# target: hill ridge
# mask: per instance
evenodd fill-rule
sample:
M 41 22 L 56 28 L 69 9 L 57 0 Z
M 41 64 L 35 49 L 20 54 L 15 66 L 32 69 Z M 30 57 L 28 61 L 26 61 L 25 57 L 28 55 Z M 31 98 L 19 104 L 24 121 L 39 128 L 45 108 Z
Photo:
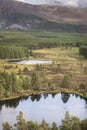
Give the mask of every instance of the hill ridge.
M 61 6 L 57 6 L 41 5 L 33 5 L 17 1 L 9 0 L 0 0 L 0 29 L 17 29 L 15 28 L 21 29 L 28 30 L 32 28 L 35 29 L 56 29 L 61 30 L 63 31 L 66 27 L 66 30 L 73 31 L 73 30 L 85 32 L 87 31 L 87 8 L 70 8 Z M 68 26 L 69 24 L 69 28 Z M 70 27 L 71 25 L 71 29 Z

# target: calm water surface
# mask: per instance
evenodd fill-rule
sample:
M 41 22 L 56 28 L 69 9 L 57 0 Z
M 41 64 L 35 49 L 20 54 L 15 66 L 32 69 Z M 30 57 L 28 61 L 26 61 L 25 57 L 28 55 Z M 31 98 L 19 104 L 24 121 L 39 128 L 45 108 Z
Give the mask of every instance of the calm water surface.
M 53 62 L 51 61 L 39 60 L 24 60 L 16 62 L 18 64 L 25 64 L 30 65 L 43 64 L 51 64 Z
M 70 115 L 73 115 L 79 117 L 81 120 L 87 118 L 87 101 L 86 101 L 78 96 L 76 96 L 71 94 L 59 93 L 61 94 L 53 94 L 37 95 L 33 96 L 33 95 L 26 98 L 12 100 L 8 101 L 0 102 L 0 130 L 1 130 L 2 121 L 3 122 L 7 121 L 12 125 L 14 124 L 16 120 L 16 116 L 18 115 L 19 111 L 22 111 L 24 113 L 24 117 L 26 120 L 30 120 L 37 121 L 39 124 L 44 118 L 50 125 L 54 120 L 59 126 L 61 123 L 61 119 L 63 119 L 66 112 L 67 111 L 69 111 Z

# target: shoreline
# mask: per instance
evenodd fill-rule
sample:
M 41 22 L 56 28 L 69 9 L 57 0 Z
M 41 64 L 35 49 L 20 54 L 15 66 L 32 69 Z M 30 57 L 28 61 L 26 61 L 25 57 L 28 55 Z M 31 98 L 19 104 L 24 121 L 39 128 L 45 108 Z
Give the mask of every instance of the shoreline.
M 9 100 L 14 100 L 19 98 L 28 97 L 32 95 L 36 95 L 45 94 L 51 94 L 64 93 L 77 95 L 86 100 L 87 100 L 87 97 L 85 96 L 81 93 L 77 92 L 73 90 L 64 89 L 66 90 L 62 89 L 64 90 L 60 89 L 61 90 L 49 91 L 34 91 L 28 92 L 26 91 L 22 93 L 20 91 L 18 95 L 17 93 L 16 96 L 12 96 L 5 98 L 0 99 L 0 102 L 5 101 L 9 101 L 7 100 L 11 101 Z

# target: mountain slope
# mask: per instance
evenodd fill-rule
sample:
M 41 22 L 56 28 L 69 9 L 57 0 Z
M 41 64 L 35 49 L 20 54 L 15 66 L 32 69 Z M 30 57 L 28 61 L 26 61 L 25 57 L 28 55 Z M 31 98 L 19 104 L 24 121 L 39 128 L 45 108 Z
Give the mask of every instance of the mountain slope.
M 63 6 L 70 7 L 87 7 L 87 0 L 16 0 L 14 1 L 19 1 L 33 4 L 34 5 L 40 5 L 44 4 L 51 5 Z
M 20 29 L 24 30 L 35 29 L 56 29 L 60 31 L 68 31 L 83 32 L 87 32 L 87 8 L 71 8 L 59 6 L 55 6 L 41 5 L 32 5 L 21 2 L 16 1 L 12 0 L 0 0 L 0 29 Z

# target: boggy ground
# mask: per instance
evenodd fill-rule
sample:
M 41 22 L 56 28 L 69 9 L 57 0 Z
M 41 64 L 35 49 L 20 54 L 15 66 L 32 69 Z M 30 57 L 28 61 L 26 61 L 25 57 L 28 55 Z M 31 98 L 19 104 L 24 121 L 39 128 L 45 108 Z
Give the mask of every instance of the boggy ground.
M 82 83 L 86 83 L 87 81 L 87 60 L 80 56 L 79 54 L 79 50 L 78 48 L 74 48 L 67 50 L 63 48 L 62 49 L 60 48 L 55 48 L 57 49 L 53 48 L 55 49 L 50 49 L 36 50 L 35 53 L 43 54 L 43 57 L 44 59 L 48 59 L 53 61 L 53 64 L 48 66 L 44 66 L 44 67 L 47 77 L 48 78 L 54 82 L 56 82 L 60 87 L 60 83 L 58 82 L 61 82 L 60 79 L 64 78 L 65 75 L 71 75 L 71 83 L 72 85 L 70 86 L 74 87 L 78 86 Z
M 31 76 L 33 71 L 37 73 L 39 77 L 38 88 L 23 90 L 21 91 L 20 89 L 19 93 L 15 93 L 9 97 L 12 98 L 20 96 L 26 96 L 32 94 L 48 93 L 59 92 L 63 92 L 74 93 L 79 95 L 87 99 L 87 60 L 83 58 L 83 57 L 79 55 L 79 49 L 77 48 L 67 48 L 69 49 L 63 48 L 54 48 L 50 49 L 45 49 L 33 50 L 34 56 L 35 57 L 30 57 L 30 59 L 41 60 L 50 60 L 54 62 L 52 64 L 40 65 L 22 65 L 9 62 L 7 59 L 3 60 L 0 60 L 0 69 L 1 71 L 5 71 L 9 73 L 13 72 L 17 73 L 16 74 L 18 78 L 20 76 L 20 72 L 22 76 L 27 77 L 25 76 L 29 77 L 30 82 L 32 78 Z M 9 98 L 8 96 L 7 100 Z M 25 69 L 26 68 L 28 69 Z

